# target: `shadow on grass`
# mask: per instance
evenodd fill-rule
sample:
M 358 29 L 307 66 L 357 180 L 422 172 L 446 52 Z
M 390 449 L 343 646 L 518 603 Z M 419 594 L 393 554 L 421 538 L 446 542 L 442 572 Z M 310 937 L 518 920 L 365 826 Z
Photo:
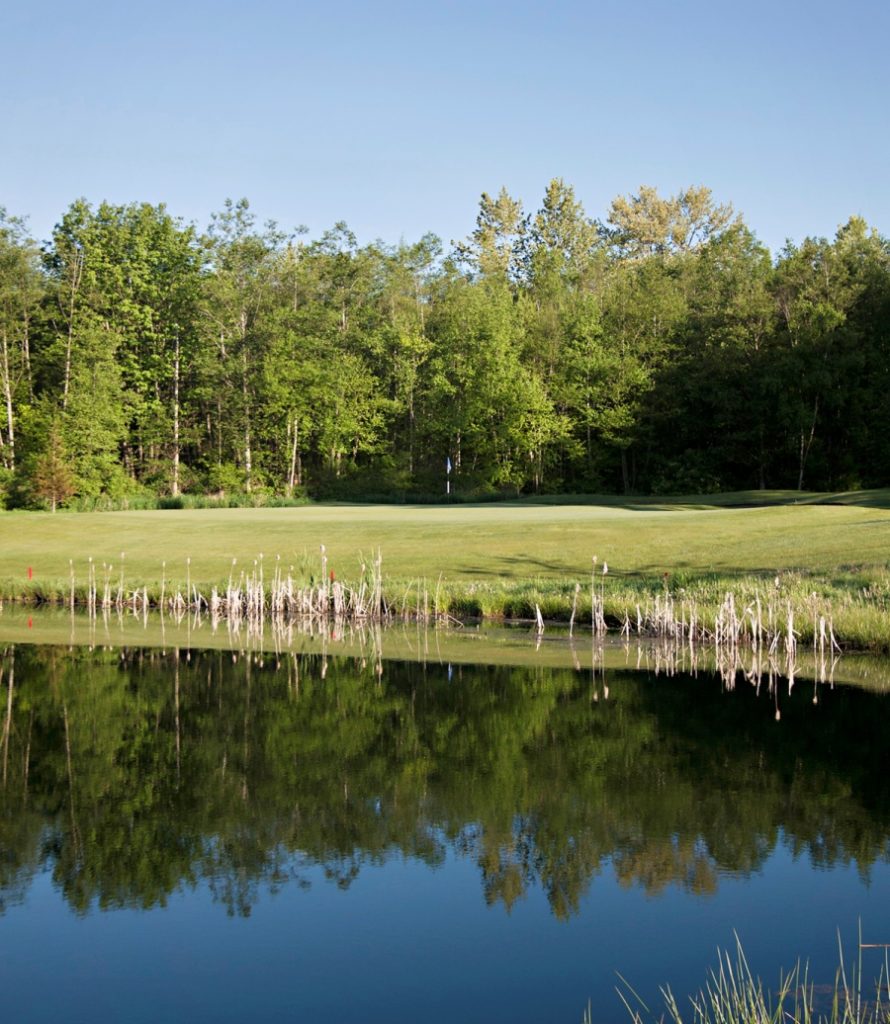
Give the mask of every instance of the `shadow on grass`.
M 776 577 L 782 580 L 790 575 L 803 580 L 812 579 L 815 587 L 827 585 L 840 590 L 858 591 L 878 572 L 884 569 L 883 565 L 846 564 L 834 567 L 828 571 L 816 568 L 781 565 L 703 567 L 684 560 L 666 564 L 649 564 L 629 569 L 610 566 L 604 581 L 607 589 L 610 581 L 644 585 L 649 588 L 667 585 L 672 588 L 679 586 L 709 584 L 731 584 L 736 581 L 758 579 L 771 585 Z M 578 581 L 587 584 L 591 578 L 591 566 L 578 566 L 510 555 L 497 560 L 503 569 L 470 565 L 461 566 L 457 571 L 465 575 L 514 585 L 535 582 L 535 572 L 549 574 L 542 582 Z M 592 572 L 598 586 L 603 579 L 599 565 Z
M 756 490 L 713 494 L 666 496 L 572 494 L 528 496 L 509 503 L 520 505 L 592 505 L 634 511 L 667 511 L 724 508 L 738 509 L 802 505 L 832 505 L 890 509 L 890 488 L 836 492 L 804 492 L 789 490 Z
M 791 573 L 824 581 L 826 577 L 823 571 L 803 567 L 767 566 L 703 568 L 688 560 L 680 560 L 665 564 L 650 564 L 628 569 L 609 566 L 609 574 L 603 579 L 600 562 L 591 572 L 591 565 L 558 563 L 531 557 L 504 556 L 496 560 L 501 569 L 473 564 L 456 566 L 456 572 L 463 576 L 496 581 L 506 584 L 528 583 L 537 579 L 536 573 L 547 573 L 545 582 L 576 581 L 589 583 L 592 574 L 598 584 L 604 579 L 607 587 L 610 580 L 644 584 L 650 587 L 667 583 L 671 586 L 691 584 L 730 582 L 741 579 L 759 578 L 771 582 L 777 575 L 782 576 Z M 850 565 L 835 568 L 831 583 L 850 588 L 862 587 L 862 575 L 869 567 Z

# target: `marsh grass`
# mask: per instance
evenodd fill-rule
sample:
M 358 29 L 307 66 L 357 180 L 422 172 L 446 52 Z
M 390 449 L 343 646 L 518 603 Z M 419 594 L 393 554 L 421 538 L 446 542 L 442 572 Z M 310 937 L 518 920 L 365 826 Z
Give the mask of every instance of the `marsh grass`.
M 704 986 L 682 1006 L 670 987 L 662 987 L 663 1009 L 656 1016 L 620 974 L 621 985 L 617 990 L 633 1024 L 668 1020 L 678 1024 L 884 1024 L 890 1020 L 890 1008 L 886 995 L 890 972 L 886 955 L 870 995 L 865 987 L 868 983 L 863 973 L 861 937 L 858 957 L 852 962 L 847 962 L 839 942 L 839 962 L 833 987 L 826 992 L 811 981 L 808 966 L 798 961 L 789 973 L 781 973 L 777 989 L 771 992 L 752 971 L 737 936 L 734 956 L 725 951 L 718 953 L 718 965 L 710 971 Z M 583 1017 L 584 1024 L 594 1024 L 589 1006 Z
M 784 573 L 767 580 L 760 576 L 684 575 L 682 587 L 669 578 L 622 578 L 595 572 L 586 579 L 478 581 L 391 577 L 384 574 L 382 551 L 362 556 L 358 573 L 344 579 L 331 570 L 327 549 L 314 556 L 294 553 L 292 561 L 260 554 L 245 565 L 233 558 L 227 576 L 208 585 L 203 578 L 195 579 L 190 558 L 176 573 L 166 561 L 154 577 L 131 576 L 124 552 L 115 563 L 88 559 L 86 565 L 70 560 L 68 579 L 0 579 L 0 603 L 66 605 L 95 613 L 102 610 L 205 612 L 219 617 L 314 616 L 432 621 L 475 620 L 537 623 L 539 633 L 551 623 L 563 623 L 603 637 L 608 631 L 630 637 L 655 637 L 678 643 L 701 642 L 718 645 L 763 647 L 773 654 L 806 645 L 823 656 L 843 648 L 890 651 L 890 577 L 885 571 L 866 578 L 858 574 L 827 579 L 804 573 Z
M 777 633 L 787 635 L 790 627 L 795 643 L 833 648 L 890 650 L 890 580 L 884 572 L 876 575 L 864 586 L 862 577 L 832 580 L 804 573 L 785 573 L 767 580 L 761 576 L 685 575 L 683 587 L 659 578 L 624 579 L 609 577 L 592 585 L 571 579 L 557 581 L 545 579 L 472 582 L 446 581 L 439 588 L 439 609 L 458 618 L 535 622 L 538 608 L 546 622 L 564 622 L 602 634 L 608 630 L 630 636 L 668 636 L 680 640 L 709 637 L 719 643 L 771 643 Z

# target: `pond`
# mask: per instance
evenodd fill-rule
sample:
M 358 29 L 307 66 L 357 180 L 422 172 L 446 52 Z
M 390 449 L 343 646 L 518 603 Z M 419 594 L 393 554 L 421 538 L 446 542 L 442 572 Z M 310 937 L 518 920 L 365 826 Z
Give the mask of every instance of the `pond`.
M 738 933 L 753 968 L 771 983 L 800 956 L 818 983 L 834 983 L 839 932 L 853 954 L 861 925 L 864 941 L 890 942 L 890 788 L 886 783 L 888 678 L 876 662 L 858 670 L 859 684 L 815 681 L 805 670 L 793 682 L 670 665 L 636 650 L 581 656 L 561 640 L 537 652 L 524 636 L 507 649 L 528 648 L 512 665 L 471 662 L 484 648 L 445 642 L 423 638 L 411 659 L 389 661 L 377 648 L 263 651 L 0 642 L 0 973 L 5 1019 L 18 1022 L 109 1021 L 579 1021 L 589 1001 L 595 1022 L 629 1019 L 615 991 L 619 971 L 660 1016 L 659 985 L 691 993 Z

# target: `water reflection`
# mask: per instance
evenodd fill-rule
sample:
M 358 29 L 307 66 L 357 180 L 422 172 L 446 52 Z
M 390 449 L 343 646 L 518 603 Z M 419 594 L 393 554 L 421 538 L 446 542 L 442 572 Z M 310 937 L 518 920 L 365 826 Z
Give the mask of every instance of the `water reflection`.
M 596 658 L 578 670 L 387 662 L 371 640 L 366 653 L 350 658 L 277 652 L 214 652 L 7 646 L 0 657 L 3 728 L 0 746 L 0 900 L 4 906 L 23 898 L 36 871 L 49 870 L 72 910 L 159 906 L 178 890 L 206 883 L 230 913 L 246 915 L 260 896 L 285 884 L 307 886 L 309 869 L 321 865 L 330 882 L 346 889 L 365 866 L 396 855 L 438 866 L 450 851 L 477 864 L 484 901 L 510 907 L 532 887 L 543 888 L 555 916 L 570 917 L 601 871 L 655 895 L 674 885 L 699 896 L 715 892 L 722 876 L 756 873 L 779 843 L 821 866 L 854 862 L 863 874 L 890 854 L 890 796 L 884 781 L 886 696 L 831 684 L 830 661 L 811 680 L 794 682 L 794 665 L 731 659 L 711 673 L 690 647 L 628 649 L 629 670 L 606 670 Z

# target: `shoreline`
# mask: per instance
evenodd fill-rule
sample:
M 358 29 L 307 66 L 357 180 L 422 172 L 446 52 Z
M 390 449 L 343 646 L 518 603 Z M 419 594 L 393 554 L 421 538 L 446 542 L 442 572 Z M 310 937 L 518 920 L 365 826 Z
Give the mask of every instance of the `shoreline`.
M 494 581 L 383 578 L 378 561 L 360 579 L 298 578 L 277 571 L 265 579 L 261 571 L 210 584 L 203 580 L 168 578 L 133 581 L 107 567 L 103 574 L 93 571 L 88 581 L 0 580 L 0 606 L 67 608 L 95 615 L 105 612 L 163 612 L 170 615 L 199 614 L 240 623 L 309 619 L 356 624 L 400 621 L 430 624 L 448 621 L 530 626 L 543 635 L 549 627 L 567 627 L 602 637 L 651 638 L 718 646 L 764 646 L 774 653 L 808 645 L 832 653 L 840 650 L 890 652 L 890 618 L 885 591 L 814 575 L 787 572 L 768 581 L 762 576 L 732 577 L 704 573 L 673 586 L 670 579 L 615 577 L 594 572 L 583 582 L 577 579 Z

